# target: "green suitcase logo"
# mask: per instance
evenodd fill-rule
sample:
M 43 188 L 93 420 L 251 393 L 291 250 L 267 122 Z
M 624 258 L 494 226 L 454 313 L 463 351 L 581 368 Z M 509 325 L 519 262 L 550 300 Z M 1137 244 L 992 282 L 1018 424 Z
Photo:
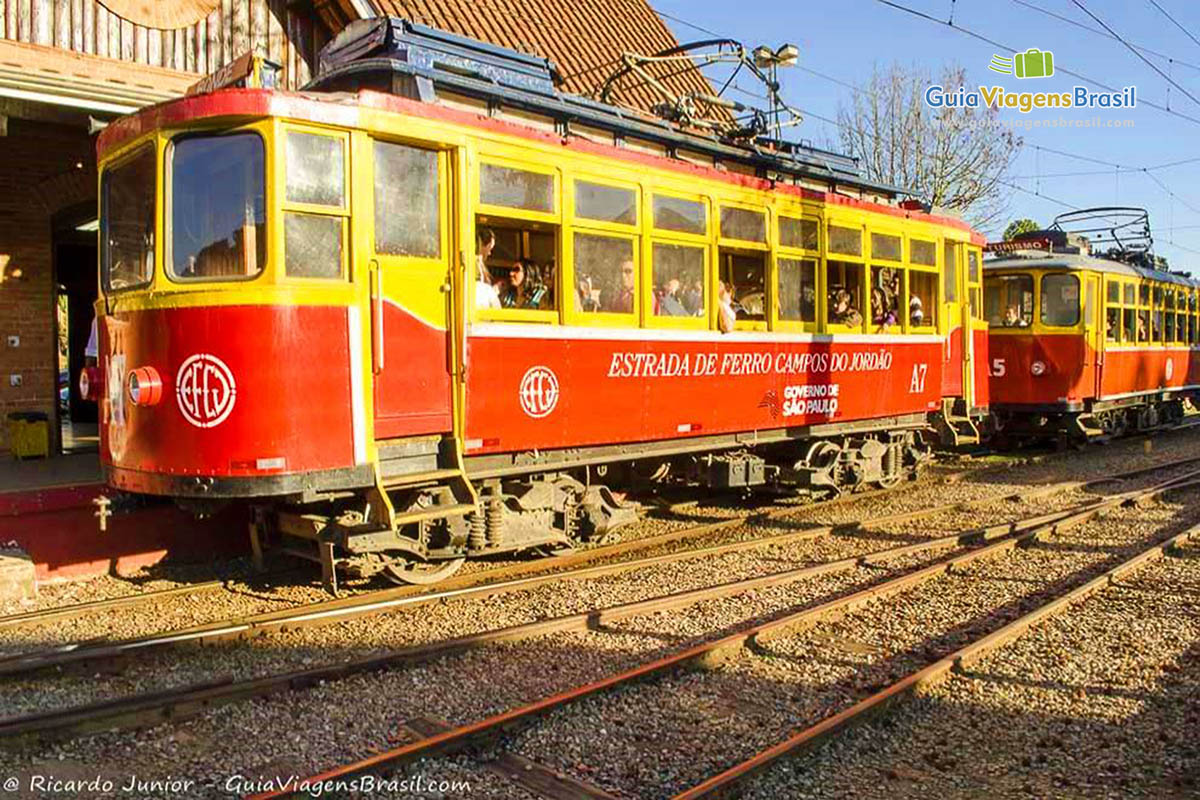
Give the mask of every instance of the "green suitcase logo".
M 1014 54 L 1011 58 L 997 55 L 993 55 L 988 69 L 999 73 L 1015 75 L 1018 79 L 1051 77 L 1054 73 L 1054 62 L 1052 52 L 1031 48 L 1025 52 Z

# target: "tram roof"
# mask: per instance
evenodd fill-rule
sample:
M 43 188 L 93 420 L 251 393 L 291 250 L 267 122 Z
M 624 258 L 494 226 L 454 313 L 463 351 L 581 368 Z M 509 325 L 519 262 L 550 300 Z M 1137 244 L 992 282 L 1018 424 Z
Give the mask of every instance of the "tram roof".
M 1071 272 L 1082 271 L 1092 271 L 1132 278 L 1137 278 L 1194 287 L 1200 286 L 1200 281 L 1189 276 L 1163 270 L 1151 269 L 1110 259 L 1083 254 L 1061 253 L 1047 253 L 1043 251 L 1029 250 L 1006 254 L 1001 258 L 984 259 L 984 271 L 1018 271 L 1028 269 L 1053 269 Z
M 610 132 L 616 137 L 648 141 L 664 147 L 702 154 L 717 161 L 750 166 L 767 178 L 773 173 L 826 181 L 893 197 L 913 194 L 907 190 L 865 178 L 853 157 L 800 143 L 762 137 L 749 141 L 726 141 L 680 127 L 668 121 L 556 89 L 556 68 L 549 60 L 395 17 L 380 17 L 352 23 L 322 49 L 318 74 L 304 89 L 308 91 L 353 92 L 360 89 L 376 89 L 435 103 L 438 89 L 552 119 L 566 133 L 573 123 Z

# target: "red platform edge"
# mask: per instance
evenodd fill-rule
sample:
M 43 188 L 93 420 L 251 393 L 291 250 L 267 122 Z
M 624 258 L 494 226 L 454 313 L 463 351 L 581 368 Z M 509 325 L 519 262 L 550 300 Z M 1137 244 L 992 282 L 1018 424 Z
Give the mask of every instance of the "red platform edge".
M 108 520 L 106 531 L 100 531 L 93 500 L 110 491 L 104 484 L 97 483 L 19 491 L 0 492 L 0 545 L 14 543 L 34 560 L 37 581 L 84 578 L 105 574 L 127 574 L 169 558 L 192 562 L 219 559 L 248 552 L 247 509 L 234 503 L 211 518 L 199 519 L 166 503 L 114 514 Z

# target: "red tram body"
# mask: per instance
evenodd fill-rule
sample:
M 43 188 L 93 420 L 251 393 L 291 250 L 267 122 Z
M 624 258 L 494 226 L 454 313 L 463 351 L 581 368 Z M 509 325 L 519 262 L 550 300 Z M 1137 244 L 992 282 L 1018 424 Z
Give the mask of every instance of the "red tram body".
M 1060 216 L 1061 224 L 1112 219 L 1126 249 L 1113 249 L 1103 256 L 1093 255 L 1091 242 L 1059 228 L 1032 233 L 1004 246 L 1007 252 L 985 262 L 985 301 L 989 330 L 990 393 L 997 431 L 1006 438 L 1054 437 L 1082 441 L 1176 424 L 1183 419 L 1185 402 L 1193 401 L 1200 392 L 1200 359 L 1197 355 L 1197 282 L 1183 275 L 1152 267 L 1146 248 L 1130 249 L 1131 228 L 1148 231 L 1144 212 L 1136 209 L 1097 209 Z M 1104 225 L 1085 229 L 1103 243 Z
M 260 498 L 256 529 L 310 540 L 331 581 L 335 565 L 418 583 L 441 578 L 469 555 L 532 549 L 555 551 L 601 535 L 631 517 L 618 492 L 641 482 L 683 480 L 724 488 L 778 483 L 821 492 L 895 483 L 915 473 L 935 436 L 968 443 L 988 402 L 986 323 L 982 322 L 982 238 L 958 220 L 900 206 L 894 189 L 865 182 L 848 159 L 771 140 L 747 147 L 558 93 L 544 61 L 397 20 L 351 26 L 329 46 L 311 93 L 227 88 L 162 104 L 111 124 L 101 136 L 101 247 L 102 458 L 112 486 L 191 501 Z M 427 66 L 451 56 L 460 60 L 456 71 Z M 484 64 L 489 80 L 473 77 L 465 64 Z

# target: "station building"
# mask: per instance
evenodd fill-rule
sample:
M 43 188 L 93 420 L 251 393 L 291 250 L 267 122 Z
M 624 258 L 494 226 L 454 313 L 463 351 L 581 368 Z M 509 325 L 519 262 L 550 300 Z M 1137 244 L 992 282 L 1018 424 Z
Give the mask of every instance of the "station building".
M 644 0 L 187 0 L 0 0 L 0 451 L 9 449 L 6 419 L 11 412 L 42 412 L 50 422 L 52 453 L 95 450 L 96 406 L 79 398 L 76 377 L 83 365 L 97 291 L 97 180 L 94 150 L 96 132 L 115 117 L 182 94 L 199 80 L 252 51 L 278 64 L 280 87 L 299 90 L 312 77 L 320 47 L 352 21 L 386 13 L 551 59 L 563 77 L 563 90 L 587 94 L 628 51 L 651 54 L 677 45 L 672 33 Z M 676 88 L 711 91 L 695 71 L 670 77 Z M 629 93 L 628 101 L 648 109 L 659 99 L 648 87 Z

